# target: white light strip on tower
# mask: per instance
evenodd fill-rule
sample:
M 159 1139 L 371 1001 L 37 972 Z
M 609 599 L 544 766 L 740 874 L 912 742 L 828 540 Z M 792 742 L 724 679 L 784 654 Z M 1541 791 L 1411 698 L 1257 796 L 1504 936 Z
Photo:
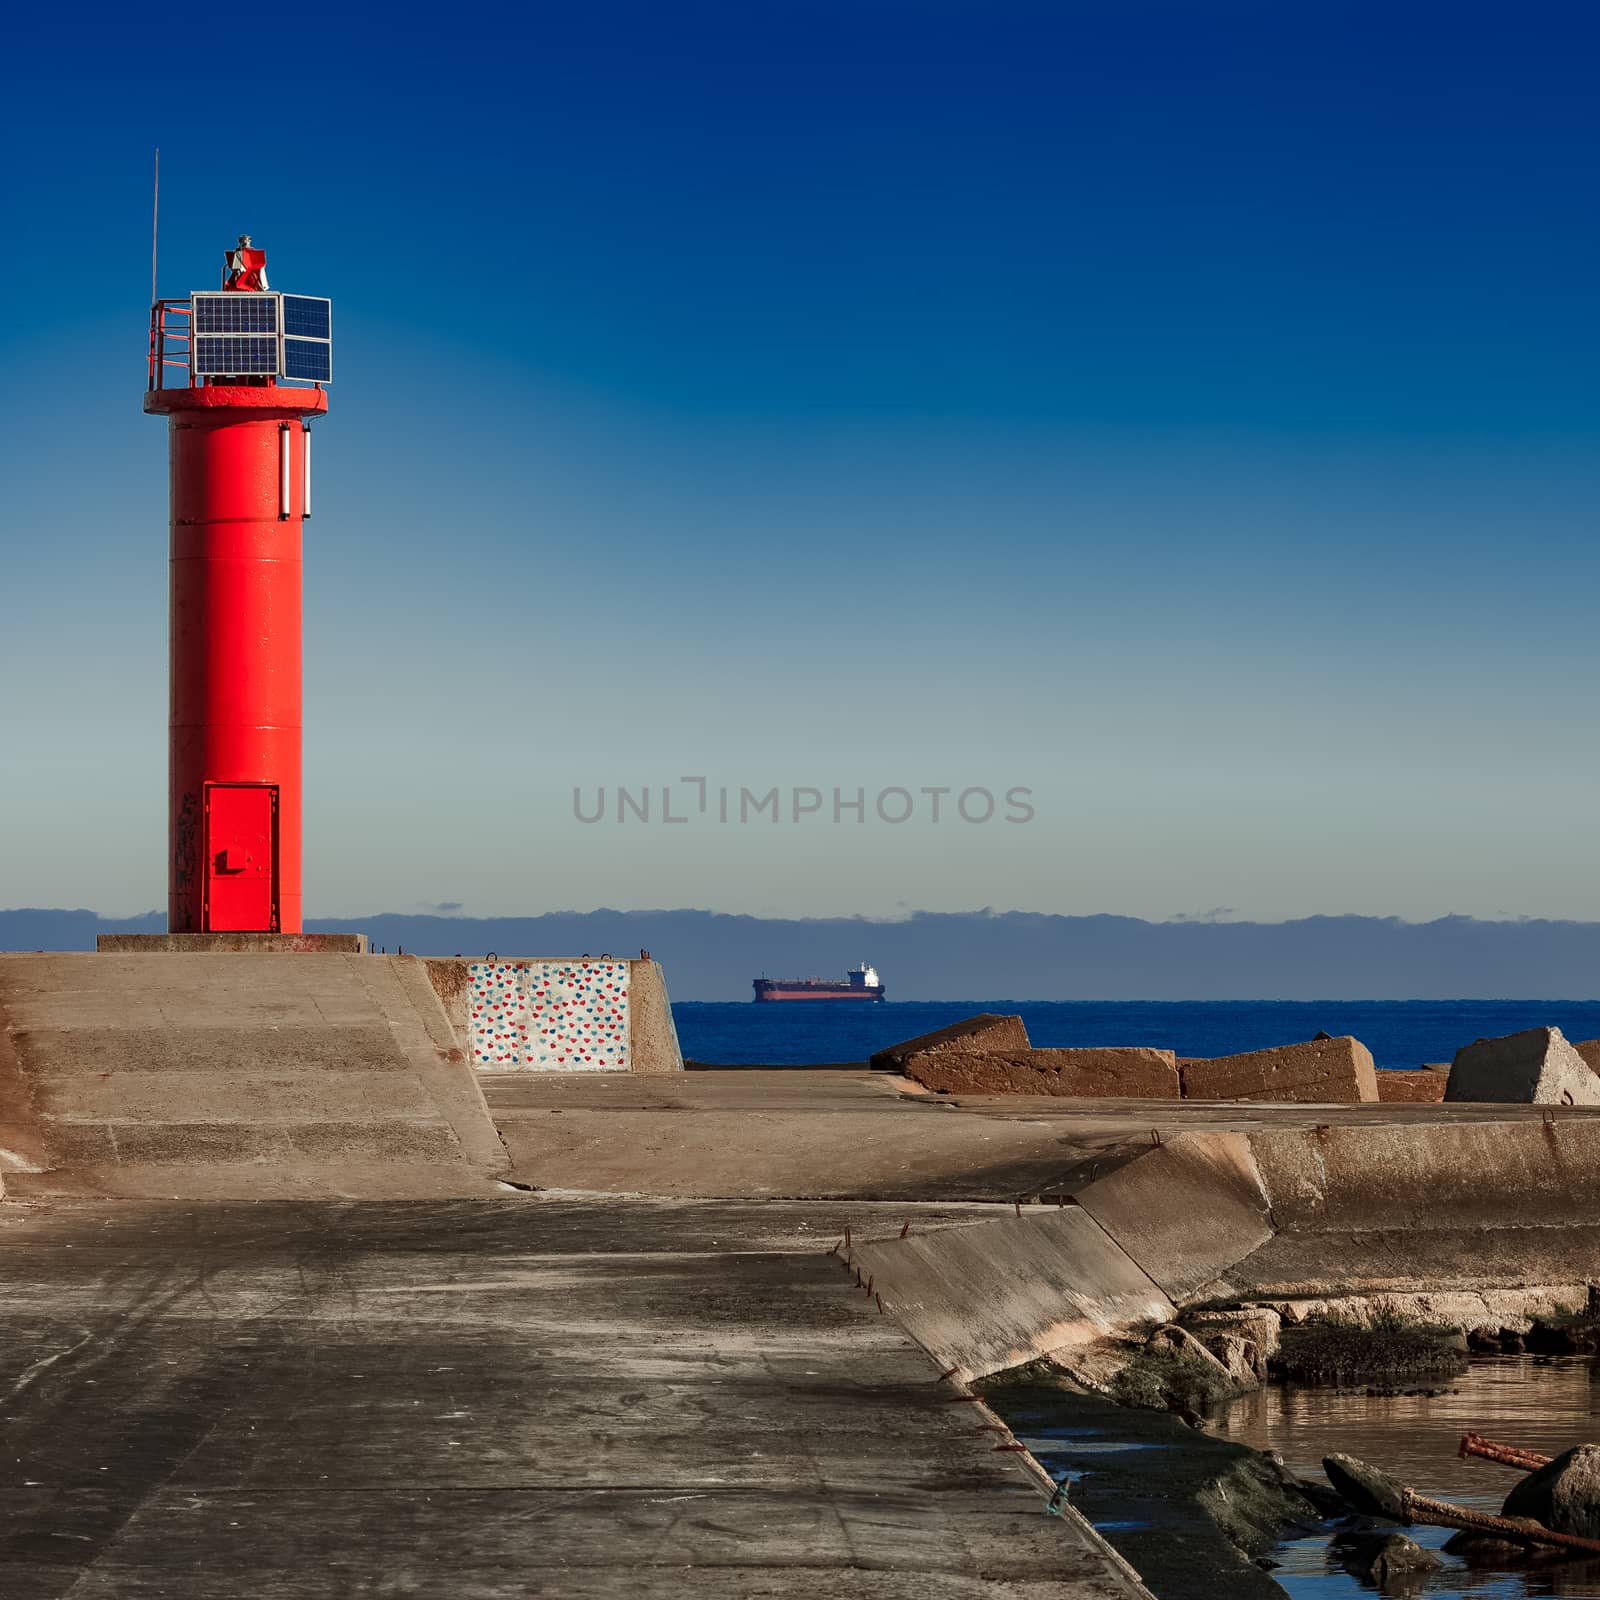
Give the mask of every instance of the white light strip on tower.
M 312 512 L 311 475 L 311 430 L 308 422 L 302 425 L 303 454 L 302 519 L 310 519 Z
M 279 520 L 287 520 L 291 515 L 291 429 L 289 424 L 281 424 L 280 429 L 280 503 Z

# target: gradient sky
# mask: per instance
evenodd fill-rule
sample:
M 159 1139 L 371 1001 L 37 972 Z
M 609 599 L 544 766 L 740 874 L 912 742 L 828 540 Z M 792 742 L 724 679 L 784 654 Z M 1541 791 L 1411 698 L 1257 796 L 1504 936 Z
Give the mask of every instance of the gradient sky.
M 141 414 L 152 147 L 162 147 L 161 293 L 213 286 L 221 250 L 246 229 L 268 249 L 274 286 L 334 297 L 336 384 L 319 440 L 306 572 L 306 908 L 312 918 L 459 903 L 475 915 L 670 905 L 789 915 L 994 907 L 1063 912 L 1594 916 L 1600 903 L 1596 421 L 1600 15 L 1591 4 L 891 3 L 764 3 L 168 13 L 161 84 L 142 19 L 121 8 L 36 8 L 14 33 L 6 124 L 4 609 L 0 611 L 0 902 L 135 911 L 165 903 L 165 484 L 163 425 Z M 723 786 L 868 789 L 869 821 L 580 824 L 572 790 L 668 785 L 691 773 Z M 1031 787 L 1032 823 L 877 822 L 869 798 L 884 786 Z

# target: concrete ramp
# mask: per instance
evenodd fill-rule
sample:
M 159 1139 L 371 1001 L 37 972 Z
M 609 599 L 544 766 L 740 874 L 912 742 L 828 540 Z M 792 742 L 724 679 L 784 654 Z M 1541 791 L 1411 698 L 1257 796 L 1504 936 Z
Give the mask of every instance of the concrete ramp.
M 192 1199 L 443 1197 L 488 1194 L 508 1163 L 477 1084 L 421 962 L 412 957 L 316 954 L 96 954 L 0 955 L 0 1176 L 8 1193 L 147 1196 Z

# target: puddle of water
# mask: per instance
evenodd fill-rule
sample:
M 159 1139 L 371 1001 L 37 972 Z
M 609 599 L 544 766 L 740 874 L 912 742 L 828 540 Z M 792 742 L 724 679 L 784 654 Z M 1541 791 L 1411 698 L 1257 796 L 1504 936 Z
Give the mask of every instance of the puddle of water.
M 1457 1457 L 1460 1437 L 1467 1429 L 1550 1456 L 1580 1443 L 1600 1442 L 1600 1381 L 1591 1378 L 1586 1357 L 1544 1358 L 1523 1356 L 1474 1358 L 1465 1374 L 1440 1395 L 1379 1397 L 1317 1389 L 1272 1386 L 1234 1401 L 1211 1425 L 1215 1434 L 1279 1454 L 1294 1473 L 1321 1481 L 1321 1458 L 1342 1451 L 1382 1467 L 1421 1492 L 1496 1514 L 1519 1475 L 1514 1469 Z M 1527 1597 L 1561 1596 L 1563 1600 L 1600 1600 L 1600 1560 L 1567 1562 L 1524 1571 L 1471 1569 L 1444 1553 L 1445 1569 L 1427 1576 L 1414 1592 L 1434 1600 L 1523 1600 Z M 1273 1555 L 1283 1565 L 1270 1576 L 1296 1600 L 1332 1600 L 1374 1592 L 1331 1562 L 1327 1540 L 1315 1537 L 1285 1543 Z M 1419 1544 L 1437 1551 L 1450 1536 L 1449 1530 L 1417 1527 L 1406 1531 Z

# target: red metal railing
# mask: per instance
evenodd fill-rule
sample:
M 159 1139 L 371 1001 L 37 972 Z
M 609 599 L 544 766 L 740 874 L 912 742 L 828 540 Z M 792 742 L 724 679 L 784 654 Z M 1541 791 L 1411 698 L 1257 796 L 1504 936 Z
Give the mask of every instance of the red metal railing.
M 189 374 L 183 386 L 194 386 L 192 363 L 192 308 L 188 299 L 178 300 L 158 300 L 152 305 L 147 363 L 149 391 L 165 389 L 165 369 L 170 366 L 182 368 Z M 180 325 L 169 325 L 169 317 L 187 319 Z M 169 355 L 169 342 L 175 353 Z

